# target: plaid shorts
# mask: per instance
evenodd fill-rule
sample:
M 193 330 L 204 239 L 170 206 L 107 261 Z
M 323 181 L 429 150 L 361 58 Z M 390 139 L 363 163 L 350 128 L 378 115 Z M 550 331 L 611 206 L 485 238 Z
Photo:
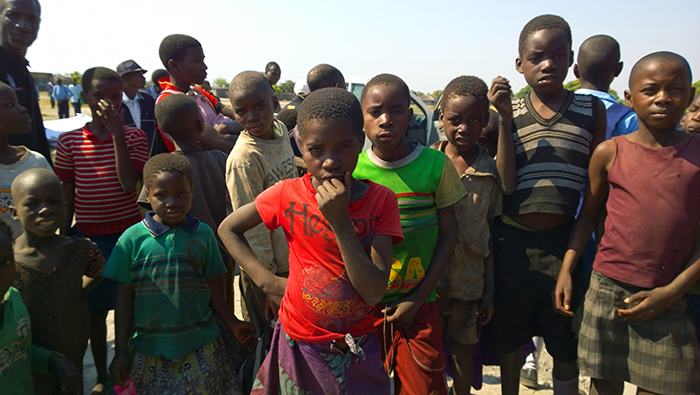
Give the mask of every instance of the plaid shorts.
M 593 270 L 584 305 L 581 329 L 579 335 L 578 351 L 580 368 L 583 375 L 601 379 L 626 381 L 646 390 L 661 394 L 697 394 L 700 389 L 700 363 L 694 329 L 687 311 L 685 298 L 680 299 L 656 318 L 645 322 L 627 321 L 618 315 L 618 310 L 630 307 L 624 303 L 624 298 L 645 289 L 613 280 Z

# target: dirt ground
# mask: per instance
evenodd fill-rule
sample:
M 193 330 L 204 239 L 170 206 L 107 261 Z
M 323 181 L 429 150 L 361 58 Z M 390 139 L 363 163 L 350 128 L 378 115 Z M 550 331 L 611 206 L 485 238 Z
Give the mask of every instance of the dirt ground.
M 521 386 L 520 393 L 524 395 L 553 395 L 551 373 L 553 362 L 551 357 L 545 350 L 540 357 L 538 373 L 540 387 L 537 391 Z M 500 371 L 498 367 L 492 366 L 485 366 L 483 372 L 483 385 L 481 390 L 472 390 L 471 394 L 482 395 L 493 395 L 500 394 Z M 88 346 L 83 363 L 85 395 L 89 395 L 96 382 L 96 374 L 90 348 Z M 57 108 L 51 108 L 47 93 L 41 93 L 40 98 L 40 106 L 44 120 L 51 120 L 58 119 Z M 111 311 L 107 319 L 108 333 L 109 359 L 113 358 L 114 348 L 114 315 Z M 589 378 L 581 377 L 579 387 L 582 394 L 588 394 Z M 626 385 L 624 395 L 631 395 L 636 392 L 634 386 Z M 241 317 L 239 296 L 237 294 L 236 316 Z M 82 109 L 83 113 L 90 115 L 90 108 L 83 104 Z M 75 115 L 71 105 L 70 116 Z M 229 104 L 227 99 L 224 104 Z

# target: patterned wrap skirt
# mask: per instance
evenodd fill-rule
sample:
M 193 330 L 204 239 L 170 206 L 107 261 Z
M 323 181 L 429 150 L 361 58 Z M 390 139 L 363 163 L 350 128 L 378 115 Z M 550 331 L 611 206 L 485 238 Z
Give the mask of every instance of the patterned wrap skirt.
M 322 394 L 330 395 L 341 394 L 360 395 L 377 394 L 390 394 L 390 382 L 381 359 L 379 342 L 376 334 L 355 338 L 346 335 L 346 344 L 350 347 L 346 352 L 340 351 L 346 347 L 338 347 L 337 342 L 311 343 L 297 342 L 289 337 L 278 319 L 275 329 L 270 350 L 261 367 L 253 386 L 252 395 L 267 394 L 271 395 L 286 394 L 297 394 L 301 395 Z

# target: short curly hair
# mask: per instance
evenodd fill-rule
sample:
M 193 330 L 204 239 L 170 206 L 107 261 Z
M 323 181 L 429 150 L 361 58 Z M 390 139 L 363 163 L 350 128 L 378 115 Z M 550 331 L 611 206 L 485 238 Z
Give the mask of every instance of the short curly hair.
M 479 78 L 474 76 L 462 76 L 454 78 L 445 88 L 442 97 L 442 108 L 451 98 L 455 97 L 474 96 L 482 105 L 485 112 L 485 119 L 488 119 L 489 113 L 489 107 L 490 103 L 487 96 L 488 92 L 488 88 L 485 82 Z
M 298 113 L 296 109 L 282 109 L 277 115 L 276 119 L 284 123 L 288 130 L 292 130 L 297 124 Z
M 297 128 L 301 139 L 305 134 L 308 123 L 315 120 L 320 121 L 332 120 L 333 121 L 346 121 L 350 122 L 352 128 L 357 134 L 359 138 L 364 135 L 363 127 L 364 121 L 361 106 L 355 95 L 341 88 L 325 88 L 310 93 L 304 100 L 299 108 L 297 118 Z
M 268 81 L 263 73 L 256 71 L 243 71 L 235 76 L 230 83 L 228 92 L 230 98 L 233 98 L 237 92 L 244 92 L 249 91 L 258 92 L 268 92 L 272 97 L 273 92 Z
M 179 137 L 185 134 L 192 133 L 195 126 L 195 122 L 200 115 L 200 108 L 193 98 L 187 95 L 177 94 L 167 96 L 159 101 L 155 107 L 155 114 L 159 127 L 177 141 Z
M 158 52 L 161 61 L 166 70 L 168 69 L 168 61 L 171 59 L 177 61 L 183 61 L 187 50 L 192 47 L 201 47 L 201 43 L 193 37 L 182 34 L 173 34 L 168 36 L 167 36 L 161 41 Z
M 410 91 L 408 86 L 402 79 L 397 76 L 387 73 L 383 73 L 385 74 L 380 74 L 372 78 L 364 87 L 361 94 L 360 102 L 363 103 L 370 89 L 375 86 L 384 85 L 393 86 L 398 88 L 407 101 L 407 106 L 410 105 L 411 101 Z
M 667 69 L 675 63 L 675 65 L 679 65 L 687 72 L 689 83 L 692 83 L 692 72 L 688 62 L 682 55 L 668 51 L 659 51 L 647 55 L 643 57 L 635 63 L 630 72 L 628 83 L 630 88 L 631 89 L 639 74 L 647 65 L 653 62 L 661 62 L 666 63 L 663 68 Z
M 0 217 L 0 232 L 4 234 L 11 242 L 14 240 L 13 235 L 13 231 L 11 227 L 8 222 L 4 219 Z
M 94 67 L 85 71 L 82 76 L 82 86 L 84 91 L 86 95 L 94 89 L 94 81 L 109 82 L 118 82 L 119 84 L 123 84 L 122 78 L 114 70 L 104 67 Z
M 171 153 L 163 153 L 151 157 L 146 163 L 143 170 L 143 184 L 148 194 L 153 181 L 160 173 L 177 171 L 184 175 L 193 189 L 193 172 L 189 161 L 185 156 Z
M 522 54 L 527 38 L 532 34 L 538 31 L 546 29 L 558 29 L 563 31 L 567 37 L 570 48 L 572 44 L 572 33 L 569 24 L 561 17 L 556 15 L 547 14 L 536 17 L 529 21 L 523 28 L 520 34 L 518 48 L 519 54 Z
M 315 91 L 319 89 L 330 87 L 342 87 L 338 86 L 345 81 L 343 74 L 338 69 L 331 65 L 327 64 L 319 64 L 310 70 L 307 75 L 307 83 L 310 91 Z

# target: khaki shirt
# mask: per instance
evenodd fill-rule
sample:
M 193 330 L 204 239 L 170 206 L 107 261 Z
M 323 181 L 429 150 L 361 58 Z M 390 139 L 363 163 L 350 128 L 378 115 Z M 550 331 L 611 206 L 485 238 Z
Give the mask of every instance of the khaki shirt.
M 489 219 L 493 218 L 502 214 L 502 206 L 503 196 L 498 187 L 496 176 L 496 163 L 483 148 L 477 146 L 479 152 L 473 164 L 464 173 L 460 175 L 460 179 L 468 192 L 467 196 L 461 200 L 454 206 L 457 219 L 458 240 L 453 258 L 448 264 L 437 284 L 438 294 L 442 297 L 448 297 L 465 301 L 478 300 L 483 297 L 485 268 L 484 260 L 489 254 L 489 242 L 490 238 Z M 448 141 L 435 142 L 431 147 L 444 152 Z

